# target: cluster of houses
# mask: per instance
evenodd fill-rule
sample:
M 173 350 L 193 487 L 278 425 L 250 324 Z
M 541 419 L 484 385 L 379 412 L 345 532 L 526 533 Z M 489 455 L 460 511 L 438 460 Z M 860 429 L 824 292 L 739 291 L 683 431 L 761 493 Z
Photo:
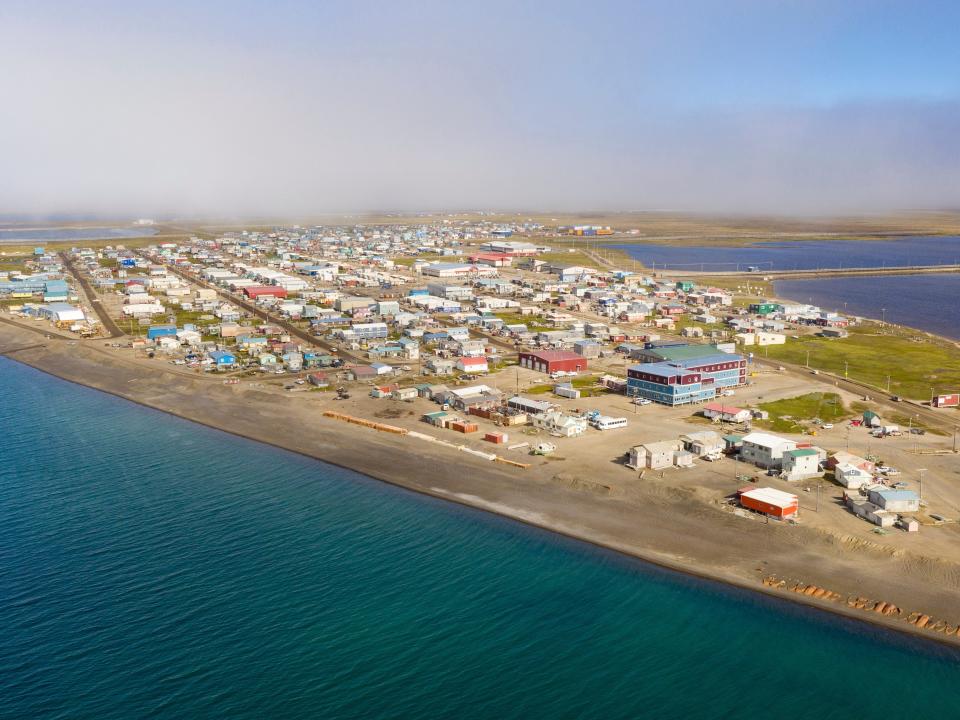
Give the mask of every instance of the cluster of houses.
M 38 246 L 30 258 L 23 263 L 23 270 L 0 270 L 0 297 L 9 312 L 22 317 L 49 321 L 59 328 L 75 332 L 82 336 L 94 335 L 97 329 L 97 317 L 85 309 L 81 303 L 79 294 L 71 287 L 59 257 Z

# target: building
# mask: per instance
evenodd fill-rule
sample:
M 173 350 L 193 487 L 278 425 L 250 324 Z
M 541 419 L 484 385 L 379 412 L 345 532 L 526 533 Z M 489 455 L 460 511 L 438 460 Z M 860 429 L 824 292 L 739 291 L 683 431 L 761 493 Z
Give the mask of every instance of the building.
M 834 467 L 834 476 L 837 483 L 846 488 L 851 489 L 858 489 L 873 482 L 873 477 L 871 473 L 855 465 L 848 463 L 842 463 Z
M 82 322 L 86 319 L 82 309 L 66 303 L 55 302 L 40 307 L 38 313 L 41 317 L 45 317 L 54 322 L 60 323 L 71 322 Z
M 796 448 L 796 449 L 784 451 L 782 458 L 782 473 L 785 480 L 792 481 L 797 481 L 822 476 L 822 472 L 819 466 L 819 452 L 813 448 Z
M 711 401 L 723 390 L 746 384 L 746 360 L 739 355 L 721 352 L 715 345 L 689 345 L 685 344 L 657 345 L 649 343 L 642 349 L 634 350 L 632 354 L 640 360 L 642 364 L 629 367 L 627 374 L 627 394 L 633 397 L 643 397 L 662 404 L 677 405 Z
M 443 278 L 454 277 L 479 277 L 483 276 L 487 277 L 496 274 L 496 268 L 480 265 L 457 263 L 439 263 L 426 264 L 417 266 L 424 275 Z
M 587 359 L 573 352 L 558 350 L 548 350 L 544 351 L 519 352 L 519 366 L 540 372 L 550 374 L 557 372 L 567 372 L 578 373 L 586 370 L 588 365 Z
M 532 416 L 548 412 L 556 408 L 554 404 L 547 401 L 529 399 L 518 395 L 510 398 L 507 402 L 508 407 L 522 412 Z
M 734 422 L 738 423 L 750 421 L 752 413 L 749 409 L 744 409 L 731 405 L 725 405 L 724 403 L 716 402 L 705 405 L 702 411 L 705 418 L 712 419 L 718 419 L 724 422 Z
M 558 410 L 551 410 L 544 413 L 530 416 L 530 422 L 534 427 L 545 430 L 552 436 L 561 437 L 575 437 L 583 434 L 588 427 L 587 419 L 565 414 Z
M 243 292 L 248 298 L 256 300 L 262 297 L 273 297 L 282 299 L 288 297 L 288 292 L 284 287 L 272 286 L 249 286 L 243 288 Z
M 221 368 L 231 367 L 236 364 L 236 356 L 228 351 L 219 350 L 210 353 L 209 356 L 213 361 L 216 367 Z
M 532 256 L 537 254 L 538 250 L 537 246 L 530 243 L 514 241 L 491 241 L 481 245 L 480 249 L 486 252 L 514 256 Z
M 704 457 L 714 460 L 721 458 L 725 449 L 725 441 L 714 431 L 706 430 L 688 433 L 680 436 L 680 442 L 683 449 L 697 457 Z
M 798 496 L 772 488 L 746 488 L 738 491 L 738 498 L 742 507 L 782 520 L 797 516 L 799 511 Z
M 177 329 L 176 325 L 155 325 L 147 328 L 147 340 L 155 340 L 161 337 L 172 336 L 177 336 Z
M 868 488 L 868 501 L 888 512 L 915 512 L 919 510 L 919 496 L 912 491 L 892 489 L 881 486 Z
M 796 442 L 767 433 L 757 432 L 751 432 L 742 438 L 742 443 L 740 451 L 740 459 L 763 468 L 782 468 L 784 452 L 796 449 Z
M 602 346 L 598 341 L 589 339 L 587 339 L 574 341 L 574 351 L 583 357 L 589 359 L 599 358 Z
M 473 298 L 473 291 L 470 286 L 462 285 L 454 285 L 443 283 L 428 283 L 427 287 L 430 296 L 452 300 L 469 300 Z
M 512 265 L 513 255 L 502 253 L 491 253 L 482 253 L 475 255 L 469 257 L 471 262 L 497 268 L 504 267 L 508 267 Z
M 627 466 L 634 469 L 661 469 L 674 466 L 676 453 L 682 449 L 681 441 L 675 440 L 666 440 L 647 443 L 633 447 L 628 453 Z
M 458 358 L 456 365 L 457 369 L 463 372 L 473 374 L 480 374 L 489 372 L 488 363 L 486 357 L 477 356 Z

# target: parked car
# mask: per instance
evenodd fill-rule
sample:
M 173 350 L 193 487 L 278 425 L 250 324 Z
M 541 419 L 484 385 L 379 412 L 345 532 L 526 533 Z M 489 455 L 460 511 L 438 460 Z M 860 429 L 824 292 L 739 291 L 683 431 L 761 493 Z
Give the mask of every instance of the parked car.
M 821 423 L 821 428 L 825 430 L 831 429 L 835 426 L 831 423 Z

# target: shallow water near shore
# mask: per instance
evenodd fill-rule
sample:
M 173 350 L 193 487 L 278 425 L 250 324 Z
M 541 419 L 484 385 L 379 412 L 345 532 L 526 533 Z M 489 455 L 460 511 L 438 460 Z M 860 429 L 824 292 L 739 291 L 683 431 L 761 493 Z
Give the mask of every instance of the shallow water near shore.
M 764 717 L 774 706 L 790 717 L 845 718 L 904 712 L 946 717 L 955 714 L 960 655 L 953 650 L 745 591 L 680 575 L 516 523 L 385 485 L 362 475 L 174 418 L 0 358 L 0 679 L 0 718 L 409 717 L 507 718 Z

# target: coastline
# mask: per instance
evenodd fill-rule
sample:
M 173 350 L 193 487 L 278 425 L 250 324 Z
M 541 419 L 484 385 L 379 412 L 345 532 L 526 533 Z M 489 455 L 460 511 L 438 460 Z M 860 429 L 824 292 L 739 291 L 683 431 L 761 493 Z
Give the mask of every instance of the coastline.
M 960 638 L 922 630 L 903 621 L 762 583 L 767 576 L 800 577 L 826 587 L 880 597 L 908 608 L 916 607 L 932 613 L 949 613 L 953 606 L 942 595 L 956 590 L 955 565 L 942 570 L 943 583 L 919 592 L 911 577 L 891 588 L 882 567 L 868 578 L 858 577 L 855 587 L 843 588 L 860 563 L 870 559 L 880 566 L 882 557 L 854 557 L 851 551 L 832 563 L 811 553 L 805 538 L 791 537 L 790 529 L 731 521 L 727 516 L 714 517 L 707 508 L 686 509 L 686 499 L 653 495 L 635 503 L 632 498 L 613 498 L 574 486 L 536 469 L 529 471 L 509 469 L 426 443 L 412 447 L 403 438 L 347 426 L 313 411 L 288 413 L 273 403 L 274 395 L 251 388 L 228 387 L 108 360 L 108 354 L 88 344 L 70 347 L 59 341 L 37 343 L 38 330 L 0 325 L 0 355 L 61 378 L 203 425 L 352 470 L 398 487 L 492 513 L 688 575 L 709 579 L 901 632 L 958 647 Z
M 928 330 L 879 318 L 870 314 L 851 313 L 850 314 L 878 324 L 885 322 L 889 325 L 901 327 L 919 334 L 923 334 L 933 339 L 960 345 L 960 337 L 956 338 L 947 336 Z M 785 295 L 777 288 L 777 283 L 784 282 L 815 282 L 824 278 L 810 278 L 806 279 L 793 278 L 780 280 L 775 279 L 770 282 L 773 290 L 773 300 L 791 302 L 801 304 L 807 303 L 805 299 L 789 297 L 789 294 Z M 892 277 L 913 277 L 910 273 Z

